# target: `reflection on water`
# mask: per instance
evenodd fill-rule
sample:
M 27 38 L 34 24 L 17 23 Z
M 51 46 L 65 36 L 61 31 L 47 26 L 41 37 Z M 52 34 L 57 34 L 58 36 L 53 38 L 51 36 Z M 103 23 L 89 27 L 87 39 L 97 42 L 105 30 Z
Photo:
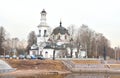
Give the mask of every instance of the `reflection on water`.
M 110 78 L 102 74 L 70 74 L 65 77 L 66 78 Z
M 60 75 L 54 74 L 56 75 L 52 74 L 47 75 L 39 74 L 40 75 L 36 74 L 38 75 L 26 76 L 0 76 L 0 78 L 64 78 L 66 76 L 68 75 Z
M 120 78 L 120 74 L 81 74 L 76 73 L 72 74 L 60 75 L 52 75 L 54 74 L 46 75 L 39 75 L 25 76 L 0 76 L 0 78 Z

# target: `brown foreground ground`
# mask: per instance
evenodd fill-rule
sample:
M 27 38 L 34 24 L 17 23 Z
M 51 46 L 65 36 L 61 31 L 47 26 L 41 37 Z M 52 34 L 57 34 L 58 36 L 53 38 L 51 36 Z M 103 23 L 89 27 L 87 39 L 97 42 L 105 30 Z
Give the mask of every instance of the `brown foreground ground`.
M 17 76 L 22 75 L 26 75 L 41 74 L 61 74 L 70 73 L 70 72 L 67 68 L 62 62 L 63 61 L 57 60 L 24 60 L 20 59 L 22 60 L 12 59 L 5 59 L 7 60 L 3 60 L 5 61 L 14 68 L 16 68 L 16 71 L 14 71 L 9 73 L 1 74 L 4 75 L 19 75 Z

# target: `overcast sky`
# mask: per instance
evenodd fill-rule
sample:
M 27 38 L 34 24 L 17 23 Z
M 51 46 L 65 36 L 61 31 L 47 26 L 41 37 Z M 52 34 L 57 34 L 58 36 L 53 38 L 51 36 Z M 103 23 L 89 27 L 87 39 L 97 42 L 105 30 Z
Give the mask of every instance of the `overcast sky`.
M 5 30 L 10 33 L 10 37 L 17 37 L 21 39 L 27 39 L 28 33 L 33 30 L 34 31 L 38 30 L 37 29 L 37 26 L 40 22 L 40 13 L 44 8 L 47 12 L 47 22 L 49 26 L 53 28 L 59 26 L 60 19 L 61 19 L 64 27 L 67 27 L 72 24 L 75 24 L 76 27 L 78 27 L 84 24 L 88 25 L 89 27 L 97 32 L 101 33 L 105 36 L 111 41 L 111 45 L 114 46 L 120 46 L 120 0 L 0 0 L 0 26 L 4 26 Z

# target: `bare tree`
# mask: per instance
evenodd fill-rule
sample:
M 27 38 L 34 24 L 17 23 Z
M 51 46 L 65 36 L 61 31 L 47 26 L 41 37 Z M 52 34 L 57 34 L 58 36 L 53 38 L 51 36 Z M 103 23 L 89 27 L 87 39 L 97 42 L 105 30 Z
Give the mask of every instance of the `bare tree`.
M 109 58 L 114 58 L 115 54 L 114 52 L 115 52 L 113 48 L 109 46 L 108 45 L 107 52 L 107 56 L 111 57 Z M 118 58 L 120 55 L 120 48 L 118 52 Z
M 74 29 L 75 25 L 71 25 L 68 27 L 68 31 L 69 33 L 71 38 L 73 38 L 75 34 L 75 27 Z
M 8 38 L 2 43 L 2 47 L 3 46 L 5 50 L 5 54 L 8 54 L 6 55 L 10 54 L 12 46 L 12 42 L 10 38 Z
M 34 31 L 31 31 L 28 36 L 28 41 L 27 52 L 29 50 L 32 45 L 37 43 L 37 37 Z
M 104 51 L 106 48 L 106 55 L 108 51 L 112 50 L 110 47 L 110 43 L 108 39 L 100 33 L 97 33 L 91 29 L 86 25 L 83 24 L 78 30 L 78 34 L 77 32 L 75 39 L 76 37 L 75 42 L 76 40 L 77 49 L 76 56 L 78 54 L 80 49 L 85 50 L 87 52 L 87 56 L 90 57 L 94 57 L 92 56 L 96 57 L 105 55 Z
M 3 55 L 5 50 L 2 45 L 5 40 L 5 31 L 4 27 L 1 26 L 0 29 L 0 56 L 2 54 Z
M 21 40 L 21 42 L 20 40 L 17 48 L 18 54 L 26 54 L 26 50 L 25 52 L 27 45 L 26 40 Z
M 68 27 L 68 31 L 70 35 L 70 42 L 69 46 L 71 51 L 70 55 L 72 59 L 73 49 L 74 45 L 74 41 L 72 40 L 74 40 L 75 32 L 75 27 L 74 29 L 75 25 L 71 25 Z
M 89 30 L 88 26 L 83 24 L 80 28 L 79 27 L 77 38 L 77 43 L 79 43 L 78 48 L 79 49 L 80 49 L 80 45 L 81 45 L 83 50 L 86 50 L 88 57 L 91 57 L 92 55 L 91 48 L 92 44 L 92 40 L 94 32 L 90 29 Z
M 98 45 L 97 43 L 97 48 L 98 56 L 103 56 L 104 54 L 103 55 L 104 51 L 104 48 L 106 48 L 106 51 L 107 53 L 109 48 L 107 47 L 110 47 L 110 44 L 108 39 L 100 33 L 98 35 L 97 41 Z
M 81 40 L 80 39 L 80 33 L 78 29 L 78 32 L 76 36 L 75 43 L 77 48 L 77 52 L 75 53 L 76 57 L 77 58 L 78 58 L 78 54 L 80 49 L 81 42 L 80 44 Z

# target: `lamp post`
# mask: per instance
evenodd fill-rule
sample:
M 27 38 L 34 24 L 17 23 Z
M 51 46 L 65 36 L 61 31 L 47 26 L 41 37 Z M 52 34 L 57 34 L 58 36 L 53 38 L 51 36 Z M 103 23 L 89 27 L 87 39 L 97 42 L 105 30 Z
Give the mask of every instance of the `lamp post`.
M 117 50 L 117 47 L 115 47 L 115 60 L 117 60 L 117 54 L 116 56 L 117 52 L 116 54 Z
M 4 51 L 3 55 L 5 58 L 5 49 L 6 48 L 2 47 Z
M 70 54 L 72 59 L 73 49 L 73 39 L 71 37 L 70 42 L 70 47 L 71 53 Z
M 96 43 L 96 58 L 98 58 L 98 44 L 97 46 L 98 42 L 97 40 Z
M 55 60 L 55 49 L 54 47 L 53 54 L 53 60 Z
M 104 55 L 104 60 L 106 60 L 106 47 L 104 45 L 104 50 L 103 57 Z
M 53 60 L 55 60 L 55 54 L 56 44 L 54 44 L 52 45 L 53 51 Z
M 119 59 L 119 50 L 120 50 L 118 46 L 118 61 Z

